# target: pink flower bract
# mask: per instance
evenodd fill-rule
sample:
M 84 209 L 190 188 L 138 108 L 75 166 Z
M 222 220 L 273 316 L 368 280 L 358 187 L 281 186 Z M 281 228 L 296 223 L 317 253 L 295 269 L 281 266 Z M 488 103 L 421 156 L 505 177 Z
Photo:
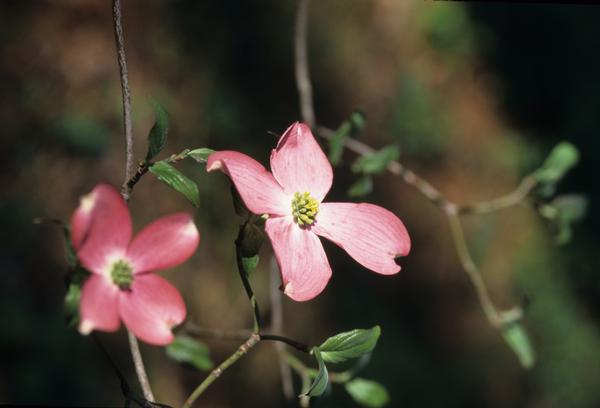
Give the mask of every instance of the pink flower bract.
M 83 197 L 71 220 L 71 239 L 81 264 L 92 273 L 83 286 L 80 304 L 80 331 L 85 334 L 93 330 L 114 331 L 118 329 L 121 320 L 140 339 L 150 344 L 165 345 L 173 340 L 172 327 L 179 324 L 185 319 L 186 309 L 182 298 L 177 289 L 163 278 L 150 272 L 177 266 L 187 260 L 195 251 L 199 243 L 199 234 L 190 214 L 180 213 L 160 218 L 146 227 L 131 241 L 132 225 L 128 207 L 115 188 L 101 184 L 94 188 L 91 193 Z
M 270 158 L 272 174 L 251 157 L 235 151 L 222 151 L 213 153 L 208 159 L 207 171 L 220 170 L 230 177 L 248 209 L 256 214 L 268 214 L 265 229 L 270 240 L 281 271 L 284 292 L 295 301 L 305 301 L 313 298 L 322 292 L 331 276 L 331 269 L 319 237 L 327 238 L 343 249 L 360 264 L 375 272 L 386 275 L 394 274 L 401 271 L 394 258 L 407 255 L 410 250 L 410 239 L 405 227 L 398 217 L 384 208 L 366 203 L 322 203 L 324 198 L 331 188 L 333 177 L 332 167 L 307 125 L 296 122 L 289 127 L 281 137 Z

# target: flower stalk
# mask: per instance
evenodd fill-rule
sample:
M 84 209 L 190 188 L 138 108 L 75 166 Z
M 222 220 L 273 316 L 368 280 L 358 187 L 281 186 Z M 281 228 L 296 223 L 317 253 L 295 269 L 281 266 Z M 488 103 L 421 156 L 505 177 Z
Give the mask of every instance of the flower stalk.
M 217 367 L 211 371 L 211 373 L 198 386 L 187 399 L 182 408 L 190 408 L 199 396 L 200 397 L 203 393 L 216 379 L 220 377 L 225 370 L 235 363 L 260 341 L 260 336 L 256 333 L 252 333 L 248 339 L 231 355 Z

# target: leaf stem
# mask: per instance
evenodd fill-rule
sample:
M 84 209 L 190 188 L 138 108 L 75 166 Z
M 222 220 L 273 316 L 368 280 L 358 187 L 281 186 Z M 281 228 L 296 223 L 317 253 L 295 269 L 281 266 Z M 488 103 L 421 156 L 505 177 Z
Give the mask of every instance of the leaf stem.
M 122 93 L 124 128 L 126 151 L 125 180 L 120 191 L 126 203 L 130 196 L 132 187 L 134 182 L 130 188 L 128 181 L 132 178 L 133 163 L 134 161 L 133 144 L 133 136 L 131 106 L 131 94 L 128 79 L 128 73 L 123 31 L 121 3 L 121 0 L 113 0 L 112 5 L 113 27 L 119 68 Z M 150 386 L 137 340 L 131 331 L 127 330 L 128 336 L 129 344 L 137 375 L 145 397 L 148 401 L 154 401 L 154 396 Z
M 256 333 L 252 333 L 248 339 L 231 355 L 209 374 L 205 379 L 192 393 L 187 399 L 182 408 L 190 408 L 198 397 L 218 378 L 220 377 L 225 370 L 236 362 L 248 352 L 253 347 L 260 341 L 260 336 Z
M 311 350 L 311 347 L 307 345 L 286 337 L 284 336 L 269 334 L 260 334 L 260 340 L 269 340 L 284 343 L 300 351 L 308 354 Z
M 134 334 L 128 329 L 127 331 L 129 344 L 137 376 L 145 398 L 149 401 L 155 401 L 154 395 L 151 388 L 145 368 L 138 342 Z

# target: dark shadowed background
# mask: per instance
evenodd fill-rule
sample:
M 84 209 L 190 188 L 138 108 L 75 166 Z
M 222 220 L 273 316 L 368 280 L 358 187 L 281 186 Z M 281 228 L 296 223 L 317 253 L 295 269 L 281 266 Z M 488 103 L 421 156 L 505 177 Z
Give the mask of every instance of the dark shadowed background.
M 395 142 L 401 149 L 400 160 L 461 204 L 488 199 L 511 191 L 524 175 L 538 167 L 556 142 L 568 139 L 581 150 L 581 162 L 560 185 L 558 193 L 583 193 L 591 200 L 586 220 L 575 227 L 573 239 L 564 246 L 555 245 L 551 229 L 530 204 L 487 215 L 465 217 L 469 243 L 496 303 L 503 309 L 530 299 L 525 321 L 538 356 L 535 368 L 525 372 L 499 334 L 488 325 L 469 282 L 459 264 L 444 215 L 411 187 L 391 175 L 376 176 L 374 193 L 362 199 L 387 207 L 404 220 L 414 243 L 399 275 L 387 277 L 368 272 L 333 245 L 325 244 L 335 275 L 323 295 L 312 301 L 299 304 L 285 298 L 285 333 L 314 345 L 332 334 L 358 327 L 383 326 L 380 342 L 362 376 L 379 381 L 389 389 L 393 407 L 541 407 L 600 407 L 600 294 L 597 202 L 600 192 L 593 172 L 600 139 L 600 7 L 585 6 L 386 1 L 330 0 L 311 3 L 308 44 L 318 123 L 335 128 L 358 107 L 365 111 L 368 124 L 358 137 L 376 148 Z M 121 185 L 124 167 L 120 89 L 109 0 L 4 1 L 0 4 L 0 183 L 0 403 L 105 406 L 123 405 L 118 379 L 91 340 L 66 327 L 62 311 L 65 268 L 60 229 L 31 223 L 34 217 L 69 218 L 80 197 L 100 182 Z M 124 3 L 125 32 L 132 91 L 136 160 L 144 158 L 146 136 L 154 120 L 149 97 L 157 99 L 171 114 L 170 138 L 164 156 L 194 147 L 241 150 L 266 164 L 275 139 L 268 131 L 279 133 L 299 117 L 293 58 L 294 1 L 130 1 Z M 219 174 L 207 175 L 201 166 L 185 162 L 177 166 L 200 185 L 201 209 L 193 209 L 182 196 L 147 175 L 136 187 L 130 203 L 136 230 L 161 215 L 177 211 L 192 211 L 203 238 L 197 253 L 183 266 L 161 273 L 180 288 L 188 306 L 189 318 L 201 326 L 233 329 L 251 327 L 250 309 L 235 269 L 233 242 L 240 221 L 233 212 L 227 179 Z M 261 344 L 220 378 L 196 404 L 205 407 L 285 407 L 273 345 Z M 142 345 L 152 384 L 160 402 L 177 407 L 205 374 L 172 362 L 161 348 Z M 118 333 L 100 335 L 132 384 L 136 383 L 123 328 Z M 345 191 L 358 178 L 349 168 L 355 156 L 347 151 L 337 170 L 330 201 L 350 200 Z M 251 279 L 267 317 L 270 248 L 266 244 L 261 264 Z M 318 407 L 354 406 L 342 387 L 334 386 L 330 395 L 315 402 Z M 209 341 L 213 360 L 220 361 L 238 347 L 236 342 Z

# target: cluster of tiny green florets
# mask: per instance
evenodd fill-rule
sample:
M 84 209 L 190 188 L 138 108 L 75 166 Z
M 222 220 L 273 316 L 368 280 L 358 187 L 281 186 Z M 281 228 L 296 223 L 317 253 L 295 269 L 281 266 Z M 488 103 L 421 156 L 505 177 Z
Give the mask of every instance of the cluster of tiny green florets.
M 291 208 L 292 206 L 292 213 L 294 221 L 300 226 L 308 225 L 312 225 L 315 221 L 316 214 L 318 213 L 318 201 L 311 197 L 309 193 L 307 192 L 302 193 L 296 192 L 292 201 Z
M 111 276 L 113 283 L 123 290 L 126 290 L 130 288 L 133 281 L 133 270 L 131 266 L 126 262 L 122 260 L 117 260 L 112 266 L 111 272 Z

